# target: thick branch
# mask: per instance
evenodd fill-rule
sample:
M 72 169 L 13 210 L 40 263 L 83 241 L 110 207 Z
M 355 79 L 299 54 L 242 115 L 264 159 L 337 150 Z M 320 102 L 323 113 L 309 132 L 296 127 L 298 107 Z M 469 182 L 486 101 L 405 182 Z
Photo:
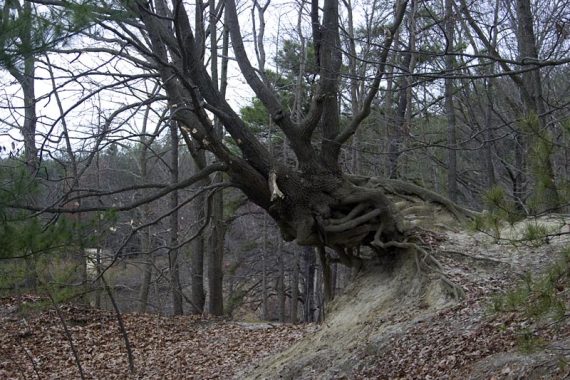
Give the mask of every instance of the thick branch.
M 256 71 L 249 60 L 243 42 L 236 7 L 235 0 L 228 0 L 226 9 L 227 15 L 227 22 L 233 44 L 234 53 L 242 74 L 259 99 L 260 99 L 269 112 L 273 120 L 282 130 L 288 138 L 295 153 L 301 163 L 315 162 L 315 152 L 309 141 L 302 134 L 302 130 L 295 125 L 292 121 L 289 114 L 284 110 L 275 93 L 267 86 L 263 82 L 258 76 Z

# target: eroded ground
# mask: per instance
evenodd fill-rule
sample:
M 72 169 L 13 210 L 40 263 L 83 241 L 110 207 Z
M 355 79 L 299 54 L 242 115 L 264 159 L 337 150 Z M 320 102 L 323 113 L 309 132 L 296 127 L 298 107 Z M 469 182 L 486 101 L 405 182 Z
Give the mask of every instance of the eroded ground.
M 133 374 L 129 373 L 125 344 L 119 330 L 115 316 L 107 311 L 84 309 L 63 305 L 60 309 L 70 331 L 86 379 L 210 379 L 231 377 L 235 370 L 290 345 L 301 338 L 312 327 L 268 324 L 245 324 L 215 320 L 201 320 L 190 317 L 165 317 L 137 314 L 127 314 L 123 316 L 133 353 L 135 369 Z M 0 379 L 80 379 L 78 366 L 59 318 L 54 310 L 21 314 L 18 310 L 23 302 L 32 303 L 37 302 L 38 298 L 2 299 L 0 307 Z
M 424 242 L 443 265 L 450 278 L 465 289 L 466 297 L 458 302 L 450 297 L 437 276 L 418 275 L 416 264 L 412 258 L 400 260 L 392 268 L 378 267 L 360 275 L 349 289 L 330 306 L 326 322 L 319 326 L 299 326 L 268 324 L 249 324 L 216 320 L 202 320 L 189 317 L 166 317 L 125 313 L 124 318 L 133 352 L 135 371 L 129 374 L 125 345 L 112 312 L 61 305 L 61 314 L 67 322 L 85 378 L 190 379 L 230 378 L 295 379 L 552 379 L 569 377 L 570 368 L 570 329 L 567 317 L 560 323 L 547 324 L 537 331 L 543 343 L 530 353 L 520 351 L 521 331 L 533 326 L 520 312 L 492 313 L 492 296 L 516 286 L 527 272 L 542 273 L 559 258 L 559 253 L 570 244 L 568 225 L 562 223 L 560 235 L 550 238 L 547 244 L 515 244 L 495 241 L 485 234 L 456 231 L 424 235 Z M 22 303 L 35 304 L 39 299 L 28 297 L 3 299 L 0 304 L 0 379 L 80 378 L 78 366 L 59 318 L 54 310 L 25 312 Z M 560 295 L 569 307 L 569 289 L 560 287 Z

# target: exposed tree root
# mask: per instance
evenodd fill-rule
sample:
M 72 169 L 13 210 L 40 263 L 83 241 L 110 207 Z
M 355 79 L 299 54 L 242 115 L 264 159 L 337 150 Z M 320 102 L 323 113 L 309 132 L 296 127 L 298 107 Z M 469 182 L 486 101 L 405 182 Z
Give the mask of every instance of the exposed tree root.
M 414 201 L 413 197 L 417 197 L 423 201 L 441 205 L 452 214 L 460 223 L 473 218 L 479 213 L 462 207 L 445 197 L 439 194 L 409 182 L 391 179 L 383 179 L 375 177 L 369 178 L 370 177 L 348 176 L 348 178 L 351 182 L 360 186 L 365 186 L 371 188 L 377 188 L 382 189 L 385 193 L 390 194 L 408 201 Z
M 415 256 L 416 263 L 419 274 L 426 273 L 426 274 L 433 273 L 437 274 L 442 282 L 444 283 L 452 295 L 457 299 L 463 298 L 465 295 L 463 288 L 451 281 L 447 275 L 445 275 L 442 264 L 426 250 L 419 245 L 411 242 L 402 242 L 392 241 L 383 243 L 383 242 L 374 240 L 371 245 L 385 250 L 389 248 L 396 248 L 406 250 L 412 250 Z
M 291 197 L 292 191 L 285 190 L 286 197 L 276 197 L 273 209 L 277 215 L 286 216 L 292 219 L 276 218 L 281 226 L 285 224 L 286 232 L 292 232 L 299 244 L 316 246 L 323 265 L 325 283 L 330 276 L 329 265 L 333 262 L 339 262 L 349 267 L 358 268 L 362 267 L 364 261 L 377 257 L 382 260 L 393 254 L 398 255 L 405 251 L 413 252 L 416 256 L 416 261 L 419 274 L 437 274 L 453 296 L 459 298 L 464 295 L 463 289 L 455 284 L 445 275 L 441 263 L 419 244 L 415 243 L 414 232 L 404 225 L 404 220 L 396 204 L 386 194 L 390 194 L 416 206 L 423 201 L 441 206 L 461 223 L 473 217 L 475 213 L 461 207 L 444 197 L 415 185 L 400 181 L 375 179 L 356 177 L 340 178 L 338 182 L 326 183 L 318 177 L 305 179 L 307 187 L 295 192 L 295 196 Z M 329 291 L 330 284 L 324 284 Z M 327 291 L 327 297 L 333 293 Z M 331 248 L 326 252 L 325 247 Z

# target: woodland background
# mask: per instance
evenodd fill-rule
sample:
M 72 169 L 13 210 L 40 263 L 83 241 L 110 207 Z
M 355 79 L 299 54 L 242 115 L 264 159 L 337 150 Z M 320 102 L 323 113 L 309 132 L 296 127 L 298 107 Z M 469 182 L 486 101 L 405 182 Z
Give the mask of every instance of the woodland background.
M 0 292 L 4 297 L 32 293 L 40 295 L 42 308 L 70 302 L 123 313 L 134 312 L 173 315 L 223 316 L 246 321 L 315 322 L 324 319 L 323 265 L 313 247 L 284 242 L 273 218 L 241 192 L 223 170 L 224 162 L 174 117 L 174 108 L 187 106 L 173 103 L 156 66 L 157 56 L 149 58 L 140 47 L 153 41 L 143 16 L 133 11 L 134 1 L 11 1 L 3 1 L 0 28 L 0 125 L 2 136 L 0 171 Z M 443 0 L 439 1 L 329 0 L 338 6 L 338 50 L 341 61 L 336 93 L 339 126 L 348 126 L 365 102 L 378 66 L 384 68 L 377 94 L 370 102 L 370 114 L 340 150 L 338 165 L 346 175 L 404 180 L 437 193 L 467 209 L 483 212 L 465 227 L 495 236 L 501 226 L 529 217 L 568 213 L 570 194 L 570 2 L 562 0 Z M 256 71 L 276 94 L 281 108 L 298 122 L 310 111 L 322 76 L 311 19 L 314 2 L 261 2 L 256 0 L 237 3 L 244 44 Z M 248 89 L 234 51 L 225 1 L 198 1 L 190 3 L 157 1 L 147 6 L 161 17 L 162 8 L 184 7 L 192 22 L 199 60 L 209 74 L 214 87 L 229 102 L 247 129 L 280 163 L 294 169 L 302 166 L 271 109 Z M 217 113 L 204 106 L 219 142 L 232 154 L 241 157 L 244 143 L 225 130 Z M 335 262 L 330 265 L 333 297 L 350 283 L 356 271 Z M 524 238 L 532 240 L 548 231 L 530 229 Z M 404 14 L 397 30 L 391 31 L 399 8 Z M 314 139 L 326 139 L 326 130 L 316 127 Z M 172 29 L 173 40 L 181 31 Z

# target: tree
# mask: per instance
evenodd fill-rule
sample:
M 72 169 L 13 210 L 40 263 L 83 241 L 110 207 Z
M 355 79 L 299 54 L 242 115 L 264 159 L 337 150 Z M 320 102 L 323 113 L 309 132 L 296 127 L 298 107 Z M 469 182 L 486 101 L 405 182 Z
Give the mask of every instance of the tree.
M 294 117 L 283 104 L 264 71 L 257 71 L 248 58 L 235 1 L 224 2 L 224 21 L 232 41 L 235 58 L 243 76 L 271 117 L 271 122 L 282 131 L 298 163 L 298 167 L 283 161 L 259 139 L 225 99 L 224 86 L 218 87 L 216 69 L 215 29 L 211 23 L 217 22 L 218 9 L 210 5 L 209 28 L 198 14 L 192 27 L 189 10 L 178 0 L 168 3 L 163 0 L 156 0 L 148 3 L 139 1 L 117 4 L 113 12 L 93 6 L 94 18 L 107 33 L 114 33 L 117 42 L 126 49 L 118 54 L 132 65 L 149 70 L 151 77 L 158 77 L 168 106 L 173 145 L 177 134 L 181 134 L 188 147 L 194 143 L 198 149 L 211 152 L 219 162 L 204 168 L 203 172 L 223 171 L 232 185 L 238 188 L 252 201 L 268 212 L 277 223 L 284 238 L 305 245 L 317 247 L 321 257 L 327 300 L 332 297 L 330 262 L 337 260 L 350 267 L 362 266 L 361 248 L 367 247 L 378 257 L 398 250 L 414 248 L 414 244 L 408 243 L 409 233 L 404 227 L 399 214 L 382 186 L 368 186 L 365 180 L 344 175 L 341 168 L 342 147 L 347 144 L 371 112 L 372 104 L 379 92 L 393 40 L 406 13 L 408 1 L 397 1 L 394 5 L 394 16 L 383 26 L 383 36 L 374 54 L 376 61 L 361 89 L 365 90 L 347 116 L 342 118 L 343 104 L 340 85 L 344 69 L 339 26 L 339 4 L 337 0 L 326 0 L 321 11 L 316 0 L 311 3 L 310 16 L 315 73 L 311 86 L 309 107 L 305 110 L 297 108 Z M 171 193 L 170 212 L 172 224 L 170 237 L 172 285 L 174 293 L 180 288 L 176 279 L 176 231 L 177 189 L 205 178 L 200 173 L 185 181 L 178 181 L 172 156 L 172 183 L 170 187 L 148 197 L 152 199 Z M 210 271 L 210 313 L 220 314 L 221 275 Z M 434 196 L 416 186 L 409 186 L 399 181 L 389 181 L 391 191 L 413 193 L 429 198 Z M 220 255 L 212 258 L 209 271 L 221 267 Z M 203 48 L 207 29 L 213 46 L 208 52 Z M 116 209 L 129 210 L 149 200 L 144 199 Z M 227 144 L 226 132 L 237 146 L 238 152 Z M 220 202 L 213 202 L 212 215 L 219 214 Z M 460 209 L 445 201 L 441 201 L 459 213 Z M 209 53 L 210 68 L 203 58 Z M 299 67 L 300 76 L 307 71 Z M 214 231 L 220 222 L 214 221 Z
M 24 115 L 23 122 L 20 128 L 24 142 L 24 157 L 30 181 L 36 176 L 39 168 L 38 150 L 36 144 L 36 127 L 37 123 L 36 108 L 35 81 L 36 58 L 34 54 L 36 34 L 33 27 L 34 13 L 31 2 L 25 0 L 22 5 L 19 0 L 12 2 L 6 1 L 3 6 L 0 27 L 0 45 L 3 50 L 1 63 L 17 81 L 23 91 L 23 105 Z M 34 257 L 27 257 L 26 262 L 27 271 L 26 276 L 26 287 L 35 288 L 37 284 L 35 269 L 35 261 Z M 13 54 L 5 54 L 10 52 Z
M 465 137 L 461 128 L 478 121 L 466 104 L 483 88 L 481 78 L 509 76 L 520 91 L 522 73 L 567 63 L 564 59 L 529 63 L 516 58 L 501 58 L 512 52 L 487 38 L 470 14 L 476 5 L 459 2 L 466 20 L 461 29 L 477 50 L 475 54 L 465 54 L 455 21 L 463 21 L 449 17 L 457 3 L 448 0 L 442 8 L 421 2 L 397 0 L 394 4 L 372 0 L 364 29 L 357 28 L 352 20 L 346 32 L 338 24 L 356 6 L 347 0 L 342 8 L 337 0 L 299 4 L 296 33 L 300 40 L 284 43 L 277 59 L 278 71 L 273 75 L 265 58 L 264 27 L 270 4 L 254 2 L 254 46 L 244 42 L 243 24 L 236 1 L 197 3 L 191 8 L 181 0 L 154 0 L 147 2 L 136 1 L 86 4 L 93 27 L 84 32 L 86 46 L 56 50 L 60 54 L 98 57 L 97 67 L 61 69 L 73 85 L 83 86 L 82 78 L 90 78 L 77 104 L 84 104 L 99 93 L 117 92 L 125 98 L 118 101 L 112 94 L 94 109 L 102 117 L 90 154 L 111 143 L 128 150 L 132 140 L 139 142 L 140 131 L 132 128 L 147 105 L 160 115 L 161 122 L 171 127 L 171 138 L 183 140 L 199 168 L 189 177 L 172 177 L 168 185 L 161 183 L 138 183 L 96 194 L 107 200 L 121 192 L 121 202 L 80 207 L 82 212 L 128 212 L 152 201 L 160 205 L 160 215 L 154 220 L 130 229 L 115 250 L 117 255 L 147 224 L 159 224 L 183 208 L 188 202 L 195 201 L 195 218 L 211 224 L 207 260 L 211 314 L 223 313 L 223 261 L 224 203 L 216 192 L 229 185 L 237 188 L 275 220 L 284 238 L 309 247 L 307 252 L 320 254 L 326 298 L 332 298 L 334 273 L 329 266 L 337 262 L 359 269 L 367 258 L 396 259 L 401 250 L 414 250 L 427 258 L 418 262 L 438 265 L 415 242 L 414 230 L 406 228 L 391 196 L 416 197 L 444 205 L 460 220 L 473 214 L 440 195 L 403 180 L 425 185 L 424 170 L 433 161 L 433 182 L 435 189 L 446 175 L 447 151 L 446 124 L 458 130 L 457 142 L 450 137 L 451 149 L 462 146 L 461 137 L 477 143 L 482 135 L 473 127 Z M 391 176 L 395 176 L 398 159 L 402 163 L 397 179 L 358 177 L 343 172 L 348 167 L 365 175 L 379 166 L 383 143 L 365 141 L 386 134 L 375 122 L 397 112 L 396 134 L 406 132 L 406 144 L 430 159 L 409 165 L 401 148 L 392 150 Z M 248 115 L 236 112 L 225 90 L 224 64 L 239 71 L 257 98 Z M 511 172 L 515 198 L 523 195 L 524 178 L 515 178 L 523 170 L 524 146 L 507 139 L 501 152 L 510 151 L 502 166 L 510 170 L 510 161 L 518 161 L 521 170 Z M 195 240 L 193 278 L 197 313 L 203 306 L 203 258 L 199 240 Z M 204 231 L 202 224 L 187 240 L 173 232 L 181 226 L 172 225 L 168 248 L 177 250 Z M 58 200 L 46 205 L 19 207 L 41 212 L 72 213 Z M 513 120 L 522 120 L 508 97 L 500 110 L 510 108 L 500 127 L 510 129 Z M 448 115 L 455 111 L 456 120 L 445 121 L 443 83 L 447 84 Z M 501 66 L 501 72 L 482 72 L 478 66 L 492 63 Z M 73 8 L 76 4 L 50 0 L 48 7 Z M 145 188 L 145 197 L 129 201 L 127 194 Z M 449 187 L 471 179 L 459 171 Z M 309 287 L 303 294 L 308 310 L 315 286 Z M 480 150 L 470 147 L 474 153 L 457 154 L 457 162 L 470 154 L 473 163 Z M 503 115 L 489 107 L 489 125 Z M 499 77 L 493 85 L 499 92 L 508 82 Z M 256 49 L 257 64 L 250 62 L 249 47 Z M 163 197 L 185 197 L 166 205 Z M 285 142 L 277 150 L 272 142 L 282 137 Z M 442 47 L 441 36 L 447 34 L 448 48 Z M 374 160 L 364 164 L 365 155 L 375 155 Z M 222 53 L 217 49 L 221 26 Z M 304 282 L 314 284 L 314 271 Z M 157 89 L 150 91 L 148 84 L 158 82 Z M 284 274 L 279 282 L 280 292 L 284 287 Z M 363 151 L 368 145 L 374 146 L 372 153 Z M 352 157 L 351 166 L 343 158 Z M 349 156 L 349 149 L 359 152 Z
M 513 131 L 514 139 L 514 169 L 509 171 L 512 181 L 513 195 L 520 211 L 528 212 L 528 202 L 529 184 L 527 178 L 530 139 L 536 137 L 537 133 L 536 129 L 529 132 L 525 124 L 537 117 L 539 121 L 538 128 L 543 131 L 547 130 L 545 120 L 547 113 L 543 100 L 540 69 L 543 67 L 540 61 L 534 29 L 531 2 L 527 0 L 520 0 L 509 2 L 507 11 L 512 22 L 515 26 L 515 36 L 518 46 L 518 60 L 514 69 L 505 58 L 496 43 L 497 33 L 490 33 L 494 40 L 490 40 L 472 14 L 466 1 L 460 0 L 460 8 L 468 23 L 484 48 L 516 87 L 520 96 L 523 113 L 519 111 L 520 107 L 510 94 L 506 94 L 508 106 L 516 116 L 518 127 Z M 543 210 L 553 210 L 560 206 L 560 202 L 550 155 L 539 157 L 539 165 L 542 169 L 540 173 L 533 173 L 533 180 L 540 185 L 536 189 L 542 188 L 544 192 L 540 197 L 538 209 Z M 511 6 L 515 6 L 516 18 L 512 14 Z M 498 11 L 496 7 L 494 18 L 496 22 Z M 557 39 L 556 46 L 561 39 Z M 564 64 L 562 59 L 559 64 Z M 557 50 L 553 47 L 552 52 Z
M 457 131 L 453 95 L 453 82 L 452 78 L 445 78 L 445 106 L 447 118 L 448 130 L 448 143 L 449 147 L 448 162 L 448 195 L 451 200 L 456 201 L 458 197 L 457 170 Z M 453 0 L 445 0 L 445 24 L 446 46 L 447 53 L 445 57 L 446 72 L 451 73 L 453 70 L 453 63 L 454 59 L 452 54 L 454 46 L 455 22 L 453 18 Z
M 347 142 L 370 111 L 370 105 L 378 91 L 392 37 L 401 22 L 407 2 L 398 3 L 396 16 L 385 40 L 377 71 L 361 110 L 348 125 L 341 129 L 339 116 L 338 83 L 341 61 L 339 46 L 338 2 L 330 0 L 325 3 L 321 23 L 317 4 L 313 3 L 312 14 L 313 36 L 320 76 L 318 86 L 311 107 L 303 121 L 294 123 L 287 111 L 283 109 L 274 92 L 261 78 L 250 63 L 244 48 L 235 2 L 226 3 L 227 20 L 237 61 L 245 78 L 268 110 L 275 124 L 282 129 L 300 163 L 300 170 L 284 166 L 274 160 L 267 150 L 251 132 L 216 89 L 206 69 L 196 55 L 196 41 L 186 12 L 183 7 L 173 8 L 173 21 L 162 20 L 168 13 L 156 14 L 146 5 L 138 2 L 132 9 L 144 24 L 152 45 L 141 52 L 154 57 L 173 57 L 171 62 L 160 60 L 156 63 L 167 94 L 176 109 L 172 117 L 180 123 L 182 133 L 188 134 L 225 163 L 227 172 L 233 184 L 238 187 L 253 201 L 269 212 L 276 221 L 287 239 L 295 238 L 299 244 L 327 246 L 338 252 L 346 264 L 352 265 L 358 260 L 352 249 L 361 244 L 371 245 L 378 251 L 388 250 L 405 235 L 390 201 L 380 190 L 365 189 L 354 184 L 341 173 L 338 162 L 341 145 Z M 237 143 L 243 156 L 239 157 L 229 151 L 220 138 L 215 135 L 206 110 L 213 112 L 225 126 L 226 130 Z M 312 136 L 318 127 L 323 133 L 319 152 L 313 144 Z M 158 2 L 155 9 L 166 11 L 164 3 Z M 173 29 L 177 31 L 176 39 L 170 39 Z M 168 80 L 175 76 L 179 81 Z

